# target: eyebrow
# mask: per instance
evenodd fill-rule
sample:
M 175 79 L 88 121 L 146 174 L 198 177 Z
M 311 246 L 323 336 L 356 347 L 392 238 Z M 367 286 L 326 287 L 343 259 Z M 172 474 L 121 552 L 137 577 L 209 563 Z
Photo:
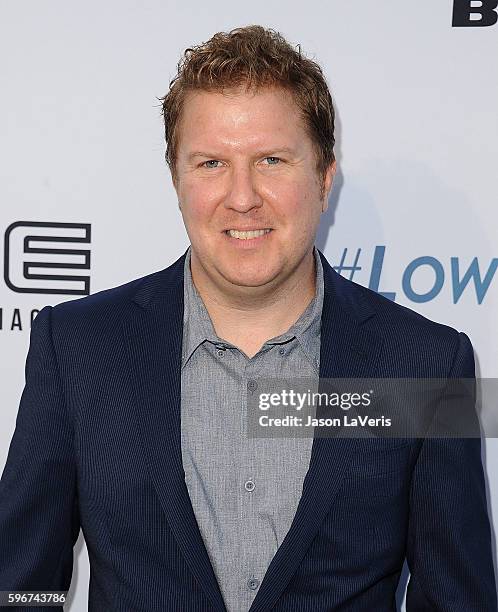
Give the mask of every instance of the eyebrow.
M 285 153 L 293 155 L 297 153 L 293 148 L 287 147 L 274 147 L 270 149 L 269 148 L 255 152 L 255 156 L 258 157 L 265 155 L 269 156 L 278 153 Z M 218 155 L 211 153 L 199 151 L 195 151 L 186 156 L 189 161 L 195 158 L 200 157 L 205 157 L 209 159 L 218 159 L 224 155 Z

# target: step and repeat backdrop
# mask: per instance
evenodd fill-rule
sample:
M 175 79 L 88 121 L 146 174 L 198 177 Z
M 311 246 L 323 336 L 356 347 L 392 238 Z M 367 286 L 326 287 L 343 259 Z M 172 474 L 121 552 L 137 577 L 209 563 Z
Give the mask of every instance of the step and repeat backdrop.
M 0 231 L 3 277 L 0 283 L 0 361 L 1 365 L 0 472 L 5 464 L 24 381 L 24 368 L 32 319 L 43 306 L 78 298 L 166 267 L 180 255 L 188 244 L 164 155 L 159 97 L 165 94 L 183 49 L 208 39 L 216 32 L 256 23 L 277 30 L 323 67 L 336 107 L 338 169 L 328 211 L 323 217 L 316 244 L 341 274 L 433 319 L 466 332 L 474 344 L 478 377 L 498 378 L 498 220 L 496 183 L 498 160 L 498 31 L 496 1 L 430 0 L 381 0 L 365 3 L 314 0 L 237 3 L 220 0 L 216 3 L 115 0 L 77 4 L 53 0 L 44 3 L 3 1 L 0 28 L 0 56 L 2 91 L 0 98 Z M 82 535 L 76 545 L 70 609 L 79 612 L 87 609 L 89 563 Z M 496 531 L 498 524 L 498 440 L 489 438 L 482 443 L 490 510 Z

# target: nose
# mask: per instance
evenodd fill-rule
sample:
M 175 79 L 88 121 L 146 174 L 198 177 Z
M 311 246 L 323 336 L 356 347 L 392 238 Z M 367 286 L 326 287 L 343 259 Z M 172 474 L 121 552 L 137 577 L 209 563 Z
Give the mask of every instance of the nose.
M 263 200 L 257 188 L 256 179 L 250 167 L 233 167 L 230 178 L 230 186 L 225 201 L 225 207 L 239 212 L 247 212 L 251 210 L 262 206 Z

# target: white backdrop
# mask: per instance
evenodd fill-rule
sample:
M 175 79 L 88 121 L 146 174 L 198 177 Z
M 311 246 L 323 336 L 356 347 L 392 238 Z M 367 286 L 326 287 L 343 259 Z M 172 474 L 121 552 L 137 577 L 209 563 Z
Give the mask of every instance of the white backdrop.
M 80 296 L 39 292 L 49 281 L 28 281 L 22 277 L 22 239 L 32 228 L 19 227 L 3 236 L 15 221 L 91 224 L 91 243 L 71 245 L 91 250 L 91 268 L 73 273 L 89 277 L 91 293 L 158 270 L 175 260 L 188 245 L 166 164 L 158 97 L 165 93 L 183 49 L 206 40 L 215 32 L 253 23 L 275 28 L 323 66 L 337 109 L 337 154 L 339 167 L 329 209 L 320 229 L 318 244 L 332 263 L 361 268 L 341 273 L 379 291 L 395 293 L 398 302 L 467 333 L 475 346 L 479 375 L 498 378 L 497 314 L 498 310 L 498 224 L 496 174 L 498 159 L 498 81 L 495 76 L 498 53 L 498 27 L 452 27 L 453 0 L 380 0 L 364 3 L 337 0 L 300 2 L 255 0 L 249 4 L 228 1 L 179 3 L 129 0 L 79 3 L 2 0 L 0 28 L 1 93 L 0 100 L 0 236 L 8 245 L 9 266 L 0 285 L 0 354 L 2 388 L 0 418 L 0 470 L 4 467 L 23 384 L 31 310 Z M 69 610 L 79 612 L 87 609 L 89 566 L 82 536 L 76 549 Z M 498 442 L 492 438 L 484 443 L 490 509 L 496 529 L 498 522 Z

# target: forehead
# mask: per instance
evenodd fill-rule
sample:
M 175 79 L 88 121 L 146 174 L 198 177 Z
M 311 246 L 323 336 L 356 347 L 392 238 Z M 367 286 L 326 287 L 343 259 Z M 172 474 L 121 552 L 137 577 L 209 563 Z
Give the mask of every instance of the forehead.
M 248 92 L 241 88 L 224 92 L 200 91 L 188 92 L 183 107 L 178 136 L 178 149 L 186 153 L 193 148 L 212 147 L 253 148 L 287 146 L 302 147 L 307 138 L 302 117 L 291 93 L 281 88 L 272 87 Z

